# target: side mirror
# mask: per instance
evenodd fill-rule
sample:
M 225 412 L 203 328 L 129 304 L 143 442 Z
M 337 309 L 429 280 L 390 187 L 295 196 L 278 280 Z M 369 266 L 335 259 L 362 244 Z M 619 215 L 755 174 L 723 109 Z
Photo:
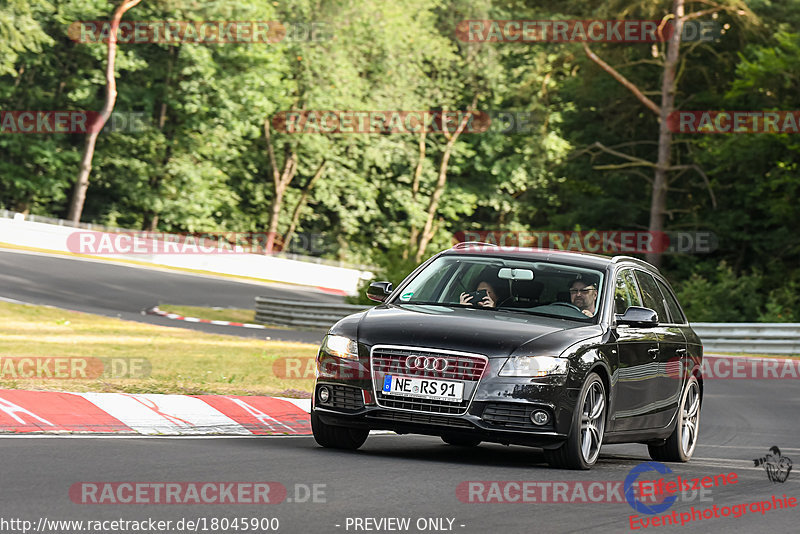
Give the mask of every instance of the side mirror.
M 367 290 L 367 297 L 371 300 L 379 302 L 384 302 L 392 292 L 393 287 L 391 282 L 382 281 L 382 282 L 372 282 Z
M 623 315 L 615 315 L 616 321 L 618 325 L 624 325 L 644 327 L 653 327 L 658 325 L 658 318 L 657 313 L 653 310 L 648 308 L 636 306 L 629 306 Z

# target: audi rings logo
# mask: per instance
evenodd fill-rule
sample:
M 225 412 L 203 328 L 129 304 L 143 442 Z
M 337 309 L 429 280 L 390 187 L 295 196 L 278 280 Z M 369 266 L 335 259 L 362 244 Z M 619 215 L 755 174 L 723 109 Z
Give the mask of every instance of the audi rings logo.
M 417 356 L 411 356 L 406 359 L 406 367 L 409 369 L 423 370 L 443 372 L 448 368 L 448 362 L 445 358 Z

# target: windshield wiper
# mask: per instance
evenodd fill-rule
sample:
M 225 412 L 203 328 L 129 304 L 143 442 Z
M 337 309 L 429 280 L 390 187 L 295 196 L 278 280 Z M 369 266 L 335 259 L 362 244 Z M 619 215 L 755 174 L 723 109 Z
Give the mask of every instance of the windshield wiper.
M 412 301 L 401 301 L 399 302 L 394 302 L 391 304 L 402 305 L 430 305 L 444 307 L 451 307 L 468 308 L 475 309 L 496 310 L 496 308 L 492 308 L 476 307 L 471 304 L 451 303 L 444 302 Z
M 391 303 L 397 305 L 430 305 L 447 307 L 454 306 L 463 306 L 460 304 L 456 304 L 440 302 L 426 301 L 399 301 Z

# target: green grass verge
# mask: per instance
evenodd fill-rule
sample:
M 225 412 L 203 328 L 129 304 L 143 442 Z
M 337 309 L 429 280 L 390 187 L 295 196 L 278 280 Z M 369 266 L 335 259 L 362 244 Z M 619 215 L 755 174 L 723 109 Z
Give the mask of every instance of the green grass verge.
M 0 365 L 0 388 L 44 390 L 146 393 L 275 395 L 308 397 L 313 386 L 313 379 L 286 379 L 273 373 L 273 363 L 280 358 L 314 358 L 318 347 L 311 344 L 252 339 L 202 333 L 198 331 L 151 325 L 48 307 L 0 302 L 0 359 L 26 357 L 51 358 L 57 357 L 144 358 L 150 362 L 151 372 L 147 378 L 51 379 L 16 378 L 6 371 L 5 362 Z

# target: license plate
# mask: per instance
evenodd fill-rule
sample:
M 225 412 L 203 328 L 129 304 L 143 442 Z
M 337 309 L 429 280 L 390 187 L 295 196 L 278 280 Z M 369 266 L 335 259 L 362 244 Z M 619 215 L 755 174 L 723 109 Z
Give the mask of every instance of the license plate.
M 464 383 L 459 382 L 413 377 L 408 377 L 392 375 L 385 375 L 382 391 L 388 394 L 411 397 L 459 402 L 463 400 Z

